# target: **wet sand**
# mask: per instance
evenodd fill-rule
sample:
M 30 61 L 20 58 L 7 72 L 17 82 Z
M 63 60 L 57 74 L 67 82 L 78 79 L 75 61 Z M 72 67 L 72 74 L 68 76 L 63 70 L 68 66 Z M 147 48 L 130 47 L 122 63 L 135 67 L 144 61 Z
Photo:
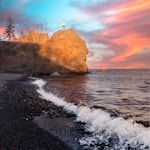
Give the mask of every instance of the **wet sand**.
M 19 150 L 17 149 L 27 150 L 31 149 L 48 150 L 72 150 L 70 149 L 77 150 L 82 149 L 77 140 L 84 134 L 84 127 L 80 124 L 74 122 L 76 116 L 65 113 L 62 108 L 58 107 L 51 103 L 39 98 L 38 94 L 36 92 L 36 87 L 30 84 L 30 82 L 26 75 L 10 74 L 0 74 L 0 149 Z

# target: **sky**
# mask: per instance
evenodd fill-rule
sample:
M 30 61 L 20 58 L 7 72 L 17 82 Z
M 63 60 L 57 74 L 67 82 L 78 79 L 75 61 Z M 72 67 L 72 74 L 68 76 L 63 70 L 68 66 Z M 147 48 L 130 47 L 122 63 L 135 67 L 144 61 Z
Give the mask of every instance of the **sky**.
M 122 69 L 145 68 L 150 68 L 150 0 L 0 0 L 0 36 L 3 32 L 8 17 L 11 16 L 15 26 L 16 33 L 19 33 L 22 29 L 25 33 L 31 29 L 34 29 L 40 32 L 47 32 L 50 36 L 56 31 L 61 29 L 61 23 L 63 20 L 66 24 L 66 28 L 71 28 L 77 32 L 86 42 L 89 52 L 87 58 L 87 64 L 90 69 Z

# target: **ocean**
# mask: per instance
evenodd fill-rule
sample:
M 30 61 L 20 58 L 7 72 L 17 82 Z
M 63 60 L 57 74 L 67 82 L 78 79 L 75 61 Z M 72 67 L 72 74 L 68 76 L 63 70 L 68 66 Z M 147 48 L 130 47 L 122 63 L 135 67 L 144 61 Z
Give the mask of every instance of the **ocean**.
M 82 137 L 79 141 L 80 145 L 82 145 L 83 149 L 92 150 L 125 150 L 129 149 L 140 150 L 146 150 L 150 149 L 150 84 L 150 69 L 123 69 L 125 70 L 117 69 L 112 70 L 92 70 L 87 74 L 67 77 L 55 78 L 51 78 L 37 79 L 32 83 L 37 85 L 38 87 L 37 91 L 43 99 L 53 102 L 55 105 L 63 107 L 66 112 L 75 114 L 77 117 L 76 121 L 80 122 L 85 123 L 85 131 L 90 133 Z

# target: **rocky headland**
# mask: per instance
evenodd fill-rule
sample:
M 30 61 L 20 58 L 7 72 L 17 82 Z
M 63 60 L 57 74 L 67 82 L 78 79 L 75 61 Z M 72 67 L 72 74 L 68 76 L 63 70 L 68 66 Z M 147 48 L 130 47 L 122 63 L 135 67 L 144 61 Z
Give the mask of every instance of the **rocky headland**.
M 72 29 L 68 29 L 66 30 L 60 30 L 55 33 L 50 37 L 45 33 L 39 33 L 33 30 L 29 31 L 29 33 L 25 36 L 16 40 L 11 42 L 5 41 L 1 41 L 0 44 L 0 72 L 26 73 L 27 74 L 35 74 L 42 75 L 40 74 L 48 75 L 52 73 L 57 71 L 61 74 L 80 73 L 84 73 L 88 72 L 88 68 L 86 63 L 86 59 L 88 52 L 85 41 L 74 31 Z

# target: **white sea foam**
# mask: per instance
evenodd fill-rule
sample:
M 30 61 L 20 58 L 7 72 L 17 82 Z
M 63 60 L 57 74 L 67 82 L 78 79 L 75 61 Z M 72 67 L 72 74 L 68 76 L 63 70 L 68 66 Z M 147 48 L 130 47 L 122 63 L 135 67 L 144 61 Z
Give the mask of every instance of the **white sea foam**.
M 80 140 L 80 144 L 84 146 L 85 149 L 92 149 L 98 150 L 99 148 L 100 147 L 105 146 L 105 149 L 109 150 L 111 149 L 116 150 L 118 149 L 123 150 L 129 148 L 129 147 L 135 149 L 149 149 L 150 147 L 150 128 L 146 128 L 139 124 L 135 123 L 133 125 L 133 121 L 132 119 L 128 120 L 126 120 L 121 117 L 114 118 L 110 116 L 110 114 L 100 109 L 89 108 L 86 106 L 78 106 L 71 103 L 66 102 L 64 98 L 60 98 L 50 92 L 47 92 L 44 88 L 45 83 L 47 82 L 41 79 L 38 79 L 33 82 L 32 83 L 37 85 L 38 87 L 37 91 L 40 95 L 40 97 L 48 101 L 50 101 L 54 103 L 54 104 L 58 106 L 62 106 L 65 110 L 69 112 L 73 112 L 77 117 L 77 121 L 80 121 L 86 123 L 86 130 L 90 132 L 91 132 L 91 134 L 86 136 L 81 139 Z

